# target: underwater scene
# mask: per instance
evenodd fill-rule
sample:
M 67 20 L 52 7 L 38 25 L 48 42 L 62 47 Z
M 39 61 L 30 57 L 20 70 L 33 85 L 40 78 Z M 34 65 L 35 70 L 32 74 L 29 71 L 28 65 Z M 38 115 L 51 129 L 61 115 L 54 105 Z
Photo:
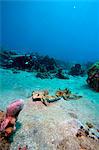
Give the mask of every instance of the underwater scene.
M 1 0 L 0 3 L 0 150 L 99 150 L 99 1 L 97 0 Z

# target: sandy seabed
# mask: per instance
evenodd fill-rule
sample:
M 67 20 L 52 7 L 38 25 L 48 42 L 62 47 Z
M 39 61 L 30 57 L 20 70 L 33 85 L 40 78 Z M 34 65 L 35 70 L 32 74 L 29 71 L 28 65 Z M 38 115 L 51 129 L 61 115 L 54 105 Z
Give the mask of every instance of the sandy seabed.
M 87 76 L 83 77 L 72 77 L 71 75 L 69 80 L 51 79 L 39 79 L 35 78 L 35 73 L 32 73 L 20 71 L 20 73 L 15 74 L 10 70 L 0 69 L 0 109 L 1 109 L 5 110 L 6 106 L 11 102 L 16 99 L 21 98 L 25 101 L 25 105 L 23 110 L 22 111 L 19 116 L 18 123 L 17 125 L 19 126 L 14 136 L 13 141 L 11 146 L 11 150 L 17 150 L 18 145 L 25 146 L 23 145 L 28 145 L 29 149 L 30 150 L 36 150 L 34 149 L 43 150 L 52 150 L 56 149 L 79 150 L 83 147 L 86 148 L 86 147 L 92 150 L 97 149 L 97 144 L 93 142 L 94 148 L 92 148 L 91 141 L 87 142 L 87 146 L 85 145 L 81 146 L 82 144 L 77 141 L 74 136 L 78 129 L 81 124 L 85 125 L 86 122 L 91 122 L 94 126 L 94 127 L 99 129 L 99 93 L 95 93 L 97 92 L 91 90 L 87 85 L 86 80 Z M 30 97 L 33 90 L 41 90 L 45 89 L 49 90 L 50 94 L 55 94 L 55 91 L 60 88 L 63 89 L 65 88 L 69 88 L 72 92 L 73 93 L 83 96 L 81 99 L 77 100 L 64 101 L 63 99 L 51 104 L 47 107 L 45 106 L 41 103 L 33 103 Z M 66 145 L 64 146 L 62 148 L 62 145 Z M 89 147 L 88 145 L 89 142 Z

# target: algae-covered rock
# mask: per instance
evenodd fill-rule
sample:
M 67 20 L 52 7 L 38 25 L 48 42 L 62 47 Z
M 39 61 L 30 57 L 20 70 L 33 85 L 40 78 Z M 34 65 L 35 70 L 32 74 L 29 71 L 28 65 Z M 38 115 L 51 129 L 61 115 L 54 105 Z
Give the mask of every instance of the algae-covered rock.
M 92 88 L 98 92 L 99 92 L 99 62 L 97 62 L 91 66 L 88 71 L 88 75 L 87 82 L 91 88 Z

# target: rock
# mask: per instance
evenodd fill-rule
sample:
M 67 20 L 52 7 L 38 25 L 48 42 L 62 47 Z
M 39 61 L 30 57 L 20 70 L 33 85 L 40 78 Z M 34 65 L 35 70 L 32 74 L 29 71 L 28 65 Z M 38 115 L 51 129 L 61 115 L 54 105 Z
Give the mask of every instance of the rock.
M 94 127 L 91 123 L 87 122 L 86 121 L 86 125 L 90 128 L 93 128 Z
M 2 66 L 4 68 L 10 68 L 14 69 L 13 73 L 18 73 L 17 70 L 21 70 L 31 72 L 35 71 L 37 72 L 36 76 L 37 78 L 46 79 L 46 78 L 51 79 L 56 77 L 60 79 L 69 79 L 69 78 L 63 70 L 65 68 L 61 65 L 65 63 L 61 62 L 63 63 L 60 63 L 53 58 L 51 58 L 47 55 L 48 56 L 41 56 L 36 53 L 25 54 L 23 55 L 15 54 L 12 52 L 5 51 L 0 53 L 0 66 Z M 60 69 L 61 68 L 63 69 Z
M 11 69 L 13 74 L 16 74 L 21 73 L 17 70 L 12 68 L 13 69 Z
M 13 131 L 14 131 L 13 127 L 9 127 L 5 129 L 5 136 L 10 136 Z
M 77 76 L 82 75 L 80 76 L 84 75 L 84 70 L 82 70 L 82 68 L 80 64 L 76 64 L 72 67 L 71 68 L 71 69 L 69 73 L 69 74 L 73 76 Z
M 19 145 L 18 150 L 28 150 L 28 146 L 27 145 L 22 148 L 21 148 Z
M 83 128 L 81 129 L 82 128 L 78 129 L 78 131 L 76 135 L 77 137 L 88 136 L 89 135 L 89 131 L 88 131 Z
M 88 85 L 96 91 L 99 92 L 99 62 L 98 62 L 94 64 L 89 68 L 88 72 L 88 76 L 87 81 Z
M 72 112 L 67 113 L 73 118 L 77 118 L 76 119 L 78 118 L 76 114 Z
M 2 139 L 0 142 L 0 150 L 10 150 L 10 144 L 11 146 L 10 142 L 6 139 Z
M 32 96 L 32 100 L 35 101 L 40 101 L 45 105 L 46 105 L 47 107 L 48 103 L 54 102 L 58 100 L 59 100 L 59 98 L 55 96 L 50 96 L 48 91 L 33 91 Z
M 40 73 L 48 73 L 50 74 L 57 73 L 57 71 L 59 67 L 59 65 L 54 58 L 50 58 L 49 56 L 41 56 L 36 53 L 31 53 L 27 55 L 28 54 L 21 55 L 8 51 L 4 51 L 4 50 L 0 52 L 0 65 L 6 68 L 14 68 L 18 70 L 32 71 L 36 71 Z
M 61 90 L 59 88 L 58 92 L 57 90 L 55 95 L 58 97 L 62 97 L 64 100 L 68 100 L 72 99 L 76 100 L 81 98 L 82 96 L 77 95 L 73 94 L 72 94 L 70 90 L 66 88 L 67 89 Z
M 72 99 L 74 100 L 78 100 L 83 97 L 81 95 L 71 94 L 69 98 L 69 99 L 73 100 Z
M 99 132 L 99 129 L 97 129 L 97 132 Z
M 48 95 L 50 93 L 46 90 L 42 91 L 33 91 L 32 93 L 32 97 L 33 101 L 37 100 L 41 100 L 43 97 Z
M 56 73 L 57 64 L 54 58 L 50 58 L 49 56 L 41 56 L 37 55 L 35 60 L 33 56 L 33 69 L 39 72 L 40 73 L 45 73 L 48 72 L 46 73 L 50 72 L 48 73 L 55 72 Z
M 12 66 L 13 61 L 12 57 L 17 55 L 15 52 L 11 51 L 9 51 L 1 49 L 0 52 L 0 66 L 4 68 L 11 68 Z
M 71 96 L 71 91 L 70 90 L 66 88 L 67 89 L 61 90 L 59 88 L 58 92 L 57 90 L 55 95 L 58 97 L 63 97 L 65 99 L 69 98 L 70 94 Z
M 47 71 L 56 70 L 57 65 L 55 59 L 53 58 L 48 57 L 50 56 L 45 56 L 40 60 L 40 64 L 43 64 L 40 66 L 44 65 Z
M 14 57 L 13 60 L 12 67 L 15 68 L 19 70 L 28 70 L 26 71 L 31 70 L 32 66 L 32 57 L 29 55 L 17 55 L 17 57 Z
M 32 96 L 32 100 L 35 101 L 40 101 L 45 105 L 47 106 L 47 101 L 45 101 L 45 97 L 50 93 L 47 91 L 33 91 Z
M 99 148 L 99 142 L 97 136 L 95 136 L 95 134 L 92 135 L 89 130 L 84 129 L 84 127 L 79 129 L 78 130 L 78 131 L 76 135 L 77 138 L 80 146 L 81 146 L 82 149 L 87 149 L 90 150 L 88 149 L 93 150 L 98 150 Z
M 50 74 L 48 72 L 42 73 L 38 72 L 36 75 L 37 78 L 46 79 L 47 78 L 51 78 Z
M 57 74 L 56 72 L 55 78 L 56 77 L 60 79 L 69 79 L 69 77 L 64 74 L 62 69 L 59 69 Z
M 0 125 L 1 123 L 4 119 L 5 115 L 6 115 L 5 112 L 0 110 Z

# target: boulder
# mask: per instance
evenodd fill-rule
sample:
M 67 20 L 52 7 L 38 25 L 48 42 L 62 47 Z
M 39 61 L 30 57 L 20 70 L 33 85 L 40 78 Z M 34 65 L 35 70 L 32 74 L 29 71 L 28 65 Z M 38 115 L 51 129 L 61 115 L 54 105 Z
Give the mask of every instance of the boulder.
M 83 76 L 84 75 L 84 71 L 81 66 L 80 64 L 76 64 L 72 67 L 71 68 L 71 69 L 69 73 L 70 75 L 75 76 Z
M 62 69 L 58 69 L 58 71 L 55 76 L 56 77 L 60 79 L 69 79 L 69 77 L 64 73 Z
M 97 62 L 94 64 L 89 68 L 87 73 L 88 75 L 87 81 L 88 85 L 96 91 L 99 92 L 99 62 Z

